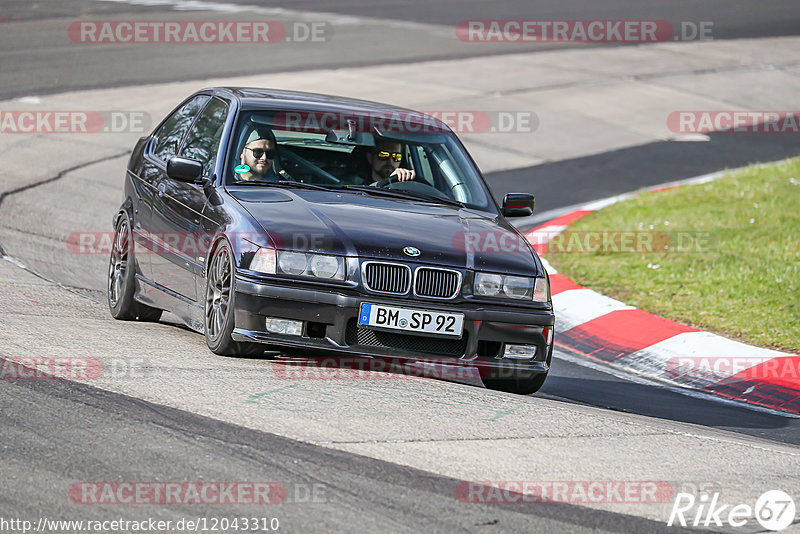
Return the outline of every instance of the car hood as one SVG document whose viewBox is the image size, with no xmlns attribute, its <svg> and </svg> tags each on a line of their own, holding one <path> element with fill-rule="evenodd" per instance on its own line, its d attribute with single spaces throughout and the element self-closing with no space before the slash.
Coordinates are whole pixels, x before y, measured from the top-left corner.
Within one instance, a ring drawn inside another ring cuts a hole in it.
<svg viewBox="0 0 800 534">
<path fill-rule="evenodd" d="M 397 200 L 356 194 L 319 191 L 277 190 L 270 188 L 262 191 L 251 189 L 245 192 L 232 194 L 271 237 L 276 247 L 286 250 L 306 251 L 408 262 L 425 263 L 495 272 L 534 276 L 542 274 L 541 265 L 530 246 L 504 218 L 473 210 L 416 201 Z M 407 246 L 419 249 L 419 256 L 413 257 L 403 253 Z"/>
</svg>

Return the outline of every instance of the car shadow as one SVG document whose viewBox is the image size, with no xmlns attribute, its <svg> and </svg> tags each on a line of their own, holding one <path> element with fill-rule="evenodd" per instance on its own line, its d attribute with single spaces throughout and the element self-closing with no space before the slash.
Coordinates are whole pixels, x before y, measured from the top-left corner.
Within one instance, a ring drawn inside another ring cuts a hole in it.
<svg viewBox="0 0 800 534">
<path fill-rule="evenodd" d="M 274 359 L 274 373 L 284 378 L 309 379 L 385 379 L 394 377 L 400 379 L 426 378 L 460 383 L 482 387 L 481 373 L 486 373 L 475 366 L 449 365 L 445 362 L 391 357 L 365 357 L 352 355 L 328 354 L 310 355 L 306 352 L 266 353 L 265 357 Z"/>
<path fill-rule="evenodd" d="M 562 402 L 575 403 L 644 416 L 726 430 L 800 446 L 800 418 L 754 409 L 708 396 L 699 397 L 681 393 L 677 389 L 655 384 L 643 384 L 617 378 L 612 375 L 555 358 L 551 372 L 540 392 L 531 396 L 548 398 Z M 236 358 L 271 360 L 275 375 L 287 379 L 383 379 L 394 377 L 400 379 L 429 378 L 484 388 L 479 368 L 460 365 L 448 365 L 441 361 L 425 361 L 377 356 L 372 358 L 334 353 L 311 355 L 305 350 L 279 352 L 265 349 L 263 353 L 252 356 L 240 356 Z M 186 325 L 165 321 L 169 324 L 191 331 Z"/>
</svg>

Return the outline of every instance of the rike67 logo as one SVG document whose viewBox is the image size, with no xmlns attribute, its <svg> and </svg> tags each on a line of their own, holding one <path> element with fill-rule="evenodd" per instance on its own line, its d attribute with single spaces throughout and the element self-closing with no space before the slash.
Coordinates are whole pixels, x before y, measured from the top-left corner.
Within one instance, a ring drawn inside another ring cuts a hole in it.
<svg viewBox="0 0 800 534">
<path fill-rule="evenodd" d="M 785 529 L 795 521 L 796 507 L 791 495 L 779 490 L 770 490 L 761 495 L 756 501 L 754 506 L 744 503 L 733 505 L 720 502 L 720 493 L 716 492 L 712 494 L 703 493 L 698 497 L 690 493 L 677 493 L 667 524 L 668 526 L 679 525 L 683 527 L 691 526 L 696 527 L 721 527 L 725 526 L 742 527 L 751 522 L 753 518 L 765 529 L 772 531 L 779 531 Z"/>
</svg>

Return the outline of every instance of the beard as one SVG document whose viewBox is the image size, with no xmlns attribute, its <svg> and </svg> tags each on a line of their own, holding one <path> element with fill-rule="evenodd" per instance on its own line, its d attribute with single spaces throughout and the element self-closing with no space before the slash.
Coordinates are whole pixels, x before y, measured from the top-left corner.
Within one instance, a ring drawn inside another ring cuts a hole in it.
<svg viewBox="0 0 800 534">
<path fill-rule="evenodd" d="M 268 161 L 265 163 L 254 162 L 250 166 L 250 172 L 255 175 L 262 176 L 267 174 L 271 167 L 271 162 Z"/>
<path fill-rule="evenodd" d="M 396 168 L 391 165 L 385 165 L 380 168 L 379 173 L 384 179 L 389 178 Z"/>
</svg>

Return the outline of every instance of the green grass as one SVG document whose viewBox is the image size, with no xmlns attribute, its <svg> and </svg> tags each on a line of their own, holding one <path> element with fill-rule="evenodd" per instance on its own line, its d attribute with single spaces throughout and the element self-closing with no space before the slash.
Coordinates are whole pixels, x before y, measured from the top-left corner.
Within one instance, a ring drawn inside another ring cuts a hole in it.
<svg viewBox="0 0 800 534">
<path fill-rule="evenodd" d="M 585 286 L 660 316 L 756 345 L 800 353 L 800 161 L 799 157 L 786 163 L 759 168 L 754 166 L 708 183 L 654 193 L 646 193 L 591 214 L 576 222 L 561 239 L 552 242 L 547 258 L 558 271 Z M 606 231 L 622 231 L 641 238 L 651 237 L 653 247 L 627 247 L 628 252 L 583 252 L 576 239 Z"/>
</svg>

